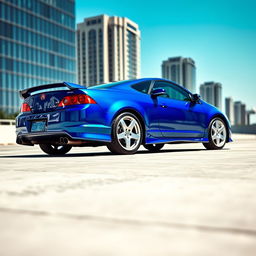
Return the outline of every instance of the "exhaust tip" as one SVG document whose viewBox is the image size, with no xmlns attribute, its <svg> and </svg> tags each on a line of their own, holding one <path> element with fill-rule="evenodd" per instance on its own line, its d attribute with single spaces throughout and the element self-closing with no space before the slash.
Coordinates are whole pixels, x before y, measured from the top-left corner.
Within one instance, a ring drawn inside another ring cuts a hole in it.
<svg viewBox="0 0 256 256">
<path fill-rule="evenodd" d="M 67 137 L 60 137 L 60 141 L 59 139 L 60 143 L 61 144 L 65 144 L 63 145 L 68 144 L 69 141 Z"/>
<path fill-rule="evenodd" d="M 69 141 L 67 137 L 65 137 L 64 136 L 63 141 L 64 144 L 68 144 Z"/>
</svg>

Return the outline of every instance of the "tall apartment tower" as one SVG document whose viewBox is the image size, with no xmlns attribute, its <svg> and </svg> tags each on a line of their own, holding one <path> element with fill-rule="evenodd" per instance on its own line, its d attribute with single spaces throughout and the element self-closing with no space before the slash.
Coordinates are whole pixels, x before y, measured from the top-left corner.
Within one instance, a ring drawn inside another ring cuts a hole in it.
<svg viewBox="0 0 256 256">
<path fill-rule="evenodd" d="M 53 83 L 61 81 L 66 81 L 75 82 L 76 78 L 75 37 L 75 4 L 74 0 L 56 0 L 52 1 L 46 0 L 21 1 L 15 0 L 0 0 L 0 109 L 6 112 L 11 113 L 18 111 L 21 101 L 17 91 L 25 88 L 42 84 Z"/>
<path fill-rule="evenodd" d="M 234 109 L 235 125 L 242 125 L 242 105 L 241 101 L 235 101 L 234 104 Z"/>
<path fill-rule="evenodd" d="M 129 19 L 122 17 L 110 17 L 105 15 L 98 16 L 87 18 L 81 23 L 77 24 L 77 61 L 78 83 L 89 86 L 116 81 L 131 79 L 135 79 L 140 77 L 140 31 L 138 25 Z"/>
<path fill-rule="evenodd" d="M 196 92 L 196 69 L 194 60 L 190 58 L 176 57 L 172 57 L 162 62 L 162 76 L 163 78 L 171 80 L 183 86 L 189 90 L 194 93 Z"/>
<path fill-rule="evenodd" d="M 243 125 L 247 125 L 247 117 L 246 104 L 243 104 L 242 102 L 241 107 L 241 124 Z"/>
<path fill-rule="evenodd" d="M 235 125 L 245 125 L 249 124 L 250 121 L 248 117 L 248 112 L 246 110 L 246 104 L 244 104 L 240 101 L 236 101 L 234 104 L 234 121 Z"/>
<path fill-rule="evenodd" d="M 226 99 L 225 97 L 225 112 L 227 116 L 230 121 L 231 125 L 234 125 L 234 102 L 232 98 L 231 97 L 227 97 Z"/>
<path fill-rule="evenodd" d="M 217 107 L 217 108 L 222 109 L 222 87 L 221 83 L 211 82 L 206 82 L 200 85 L 200 94 L 203 100 Z"/>
<path fill-rule="evenodd" d="M 247 113 L 247 125 L 250 125 L 251 124 L 250 120 L 250 116 L 254 114 L 256 114 L 256 108 L 249 110 L 245 113 Z"/>
</svg>

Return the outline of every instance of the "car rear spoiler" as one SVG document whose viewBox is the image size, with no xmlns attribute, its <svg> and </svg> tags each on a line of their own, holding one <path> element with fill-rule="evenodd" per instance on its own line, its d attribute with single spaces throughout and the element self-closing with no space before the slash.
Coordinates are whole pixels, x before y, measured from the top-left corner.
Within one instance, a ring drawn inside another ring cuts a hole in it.
<svg viewBox="0 0 256 256">
<path fill-rule="evenodd" d="M 32 92 L 38 91 L 46 89 L 56 88 L 61 87 L 66 87 L 71 90 L 78 89 L 86 89 L 86 87 L 81 85 L 76 84 L 67 82 L 61 82 L 63 83 L 48 84 L 37 86 L 26 89 L 19 91 L 21 97 L 25 99 L 26 98 L 30 96 Z"/>
</svg>

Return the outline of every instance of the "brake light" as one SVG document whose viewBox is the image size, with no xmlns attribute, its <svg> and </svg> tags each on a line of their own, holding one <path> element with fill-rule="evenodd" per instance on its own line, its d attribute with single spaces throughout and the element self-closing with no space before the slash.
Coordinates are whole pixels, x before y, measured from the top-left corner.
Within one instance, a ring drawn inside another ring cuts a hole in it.
<svg viewBox="0 0 256 256">
<path fill-rule="evenodd" d="M 28 103 L 23 103 L 21 107 L 21 112 L 31 112 L 31 109 Z"/>
<path fill-rule="evenodd" d="M 96 104 L 96 103 L 90 96 L 83 94 L 78 94 L 80 95 L 75 95 L 67 96 L 62 99 L 58 105 L 59 106 L 63 107 L 66 106 L 71 105 L 88 104 Z"/>
</svg>

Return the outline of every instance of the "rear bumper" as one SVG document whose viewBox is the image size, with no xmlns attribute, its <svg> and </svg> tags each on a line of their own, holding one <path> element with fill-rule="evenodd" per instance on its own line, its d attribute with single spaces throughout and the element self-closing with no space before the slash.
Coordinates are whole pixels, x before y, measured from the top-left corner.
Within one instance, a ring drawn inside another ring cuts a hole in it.
<svg viewBox="0 0 256 256">
<path fill-rule="evenodd" d="M 73 139 L 66 133 L 56 132 L 54 133 L 50 132 L 49 132 L 42 133 L 36 133 L 18 134 L 17 136 L 16 143 L 18 144 L 25 145 L 44 144 L 48 144 L 46 143 L 53 144 L 59 144 L 61 140 L 61 138 L 63 138 L 65 137 L 69 139 Z"/>
<path fill-rule="evenodd" d="M 57 143 L 62 136 L 67 137 L 71 141 L 80 141 L 81 145 L 85 142 L 111 142 L 111 127 L 105 125 L 104 111 L 103 113 L 97 103 L 89 105 L 78 106 L 61 110 L 51 111 L 53 112 L 35 114 L 31 113 L 21 113 L 16 119 L 16 125 L 17 143 L 20 144 L 27 145 L 45 143 Z M 46 120 L 46 127 L 45 131 L 39 132 L 31 132 L 32 123 L 36 120 Z"/>
<path fill-rule="evenodd" d="M 33 145 L 34 144 L 40 144 L 34 142 L 41 141 L 54 141 L 56 136 L 58 138 L 65 136 L 73 140 L 95 141 L 106 142 L 111 142 L 111 127 L 106 126 L 97 124 L 86 124 L 79 122 L 63 122 L 55 124 L 47 123 L 46 131 L 38 132 L 30 132 L 30 125 L 29 124 L 25 126 L 16 128 L 17 140 L 18 145 L 24 143 L 19 143 L 19 139 L 23 139 L 27 141 L 31 141 Z"/>
<path fill-rule="evenodd" d="M 68 133 L 64 132 L 36 132 L 38 133 L 34 133 L 18 134 L 17 136 L 16 143 L 19 144 L 24 145 L 28 145 L 32 146 L 36 144 L 45 144 L 62 145 L 69 144 L 67 145 L 78 146 L 94 146 L 103 145 L 107 143 L 107 141 L 106 141 L 95 139 L 94 140 L 81 138 L 75 138 L 69 135 Z"/>
</svg>

